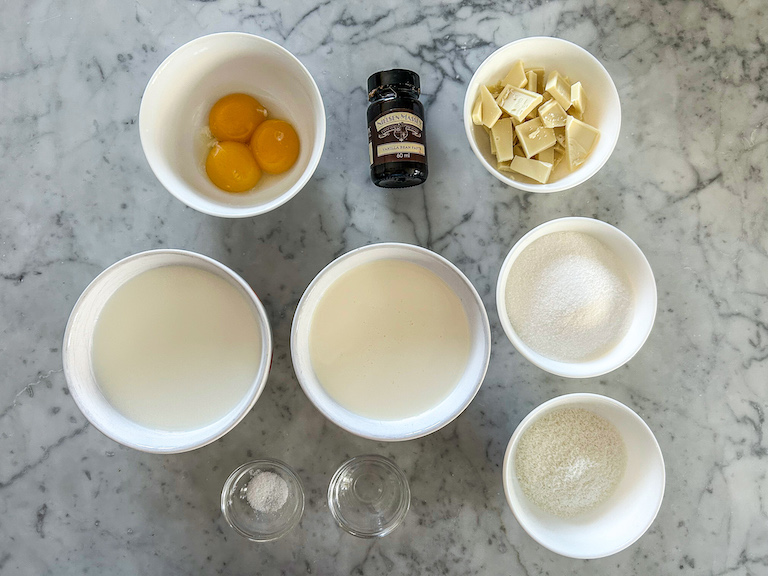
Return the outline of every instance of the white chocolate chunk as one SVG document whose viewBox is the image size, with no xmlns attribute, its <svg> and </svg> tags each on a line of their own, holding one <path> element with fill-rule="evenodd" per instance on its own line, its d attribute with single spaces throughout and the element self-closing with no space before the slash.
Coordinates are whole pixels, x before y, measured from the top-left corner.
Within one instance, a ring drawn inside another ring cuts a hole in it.
<svg viewBox="0 0 768 576">
<path fill-rule="evenodd" d="M 522 61 L 518 60 L 509 71 L 501 83 L 504 85 L 511 85 L 520 88 L 525 87 L 527 83 L 527 79 Z"/>
<path fill-rule="evenodd" d="M 555 100 L 566 110 L 571 106 L 571 95 L 570 91 L 571 87 L 565 78 L 557 71 L 552 71 L 549 75 L 546 85 L 546 91 L 550 93 Z"/>
<path fill-rule="evenodd" d="M 498 97 L 497 102 L 501 109 L 518 122 L 522 122 L 543 100 L 542 96 L 534 92 L 508 85 Z"/>
<path fill-rule="evenodd" d="M 538 67 L 526 69 L 526 75 L 530 72 L 534 72 L 537 76 L 537 82 L 535 88 L 529 84 L 526 87 L 526 89 L 542 94 L 544 93 L 545 83 L 545 72 L 544 68 Z"/>
<path fill-rule="evenodd" d="M 586 110 L 587 98 L 581 82 L 577 82 L 571 86 L 570 97 L 571 105 L 571 109 L 579 114 L 583 115 Z"/>
<path fill-rule="evenodd" d="M 488 135 L 490 143 L 491 152 L 494 156 L 496 153 L 495 142 L 490 129 L 483 125 L 484 130 L 485 130 Z"/>
<path fill-rule="evenodd" d="M 500 82 L 493 85 L 491 85 L 487 86 L 487 87 L 492 95 L 493 95 L 494 99 L 497 98 L 500 93 L 503 89 L 505 85 Z"/>
<path fill-rule="evenodd" d="M 554 154 L 553 167 L 553 171 L 560 163 L 565 156 L 565 149 L 559 148 L 557 144 L 553 149 Z"/>
<path fill-rule="evenodd" d="M 569 170 L 572 171 L 582 165 L 594 147 L 599 138 L 599 131 L 593 127 L 569 115 L 566 123 L 565 132 L 565 142 L 566 160 Z"/>
<path fill-rule="evenodd" d="M 532 158 L 534 155 L 555 145 L 556 141 L 554 130 L 543 125 L 541 118 L 538 117 L 519 125 L 515 128 L 519 142 L 524 151 L 527 158 Z"/>
<path fill-rule="evenodd" d="M 541 161 L 515 156 L 510 165 L 510 169 L 543 184 L 547 182 L 552 172 L 553 164 Z"/>
<path fill-rule="evenodd" d="M 495 100 L 486 86 L 482 85 L 481 84 L 480 89 L 482 116 L 482 123 L 489 128 L 491 128 L 501 116 L 502 112 Z"/>
<path fill-rule="evenodd" d="M 504 100 L 513 88 L 511 85 L 506 85 L 495 97 L 496 102 L 501 108 L 501 104 L 503 104 Z M 505 113 L 502 107 L 503 114 Z"/>
<path fill-rule="evenodd" d="M 532 70 L 528 70 L 530 71 L 526 71 L 526 79 L 527 77 L 526 89 L 532 92 L 540 93 L 538 89 L 538 76 L 536 72 Z"/>
<path fill-rule="evenodd" d="M 473 108 L 471 113 L 471 117 L 473 124 L 478 125 L 483 125 L 482 108 L 482 98 L 480 95 L 477 100 Z"/>
<path fill-rule="evenodd" d="M 558 145 L 564 149 L 565 145 L 565 127 L 557 128 L 554 129 L 556 140 Z"/>
<path fill-rule="evenodd" d="M 540 161 L 549 163 L 554 165 L 555 150 L 554 146 L 540 152 L 536 155 L 536 159 Z"/>
<path fill-rule="evenodd" d="M 497 170 L 502 171 L 511 171 L 510 165 L 511 163 L 510 161 L 500 162 L 497 161 L 497 165 L 496 166 Z"/>
<path fill-rule="evenodd" d="M 565 126 L 567 115 L 566 111 L 563 108 L 556 100 L 552 99 L 547 102 L 542 104 L 538 109 L 538 113 L 546 127 L 553 128 Z"/>
<path fill-rule="evenodd" d="M 502 162 L 511 160 L 514 156 L 513 147 L 514 149 L 514 128 L 510 118 L 502 118 L 496 122 L 491 131 L 495 146 L 497 161 Z"/>
<path fill-rule="evenodd" d="M 525 153 L 521 146 L 520 147 L 519 143 L 514 146 L 514 147 L 513 151 L 515 156 L 525 157 Z"/>
</svg>

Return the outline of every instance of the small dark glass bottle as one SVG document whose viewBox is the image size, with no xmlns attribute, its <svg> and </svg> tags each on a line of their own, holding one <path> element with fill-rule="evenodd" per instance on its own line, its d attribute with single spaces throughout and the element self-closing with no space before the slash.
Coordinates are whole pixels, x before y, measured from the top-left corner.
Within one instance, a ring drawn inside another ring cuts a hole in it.
<svg viewBox="0 0 768 576">
<path fill-rule="evenodd" d="M 403 69 L 395 69 L 374 73 L 367 80 L 369 106 L 367 111 L 369 152 L 371 178 L 377 186 L 388 188 L 402 188 L 418 185 L 426 181 L 428 174 L 423 104 L 419 101 L 420 89 L 420 80 L 417 73 Z"/>
</svg>

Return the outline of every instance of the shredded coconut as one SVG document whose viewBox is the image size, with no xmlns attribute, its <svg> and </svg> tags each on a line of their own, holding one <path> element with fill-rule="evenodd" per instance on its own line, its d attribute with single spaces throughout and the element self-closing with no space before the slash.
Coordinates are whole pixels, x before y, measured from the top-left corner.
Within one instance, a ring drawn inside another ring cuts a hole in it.
<svg viewBox="0 0 768 576">
<path fill-rule="evenodd" d="M 517 477 L 524 494 L 539 507 L 560 517 L 569 518 L 590 510 L 607 500 L 615 490 L 624 473 L 626 466 L 626 449 L 623 439 L 614 425 L 607 420 L 585 409 L 563 408 L 546 414 L 534 422 L 520 438 L 515 459 Z"/>
<path fill-rule="evenodd" d="M 593 360 L 607 353 L 624 337 L 631 323 L 634 304 L 631 283 L 617 256 L 599 240 L 587 234 L 576 232 L 555 232 L 539 238 L 526 247 L 511 267 L 505 293 L 508 316 L 516 332 L 529 347 L 548 358 L 565 362 L 576 362 Z"/>
</svg>

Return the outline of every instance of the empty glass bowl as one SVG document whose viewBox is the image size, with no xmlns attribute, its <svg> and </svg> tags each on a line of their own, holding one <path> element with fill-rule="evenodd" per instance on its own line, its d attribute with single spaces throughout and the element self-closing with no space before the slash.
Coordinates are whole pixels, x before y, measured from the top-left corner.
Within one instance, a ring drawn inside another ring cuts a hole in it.
<svg viewBox="0 0 768 576">
<path fill-rule="evenodd" d="M 286 534 L 298 524 L 304 512 L 304 493 L 300 478 L 285 464 L 277 460 L 263 459 L 243 464 L 232 473 L 227 480 L 222 491 L 221 502 L 222 513 L 230 526 L 242 536 L 252 541 L 261 542 L 276 540 Z M 262 473 L 271 473 L 268 479 L 274 489 L 275 479 L 271 474 L 275 474 L 281 478 L 287 487 L 287 496 L 279 483 L 280 490 L 276 493 L 267 492 L 262 496 L 263 509 L 258 512 L 248 501 L 248 487 L 252 479 Z"/>
<path fill-rule="evenodd" d="M 342 464 L 331 479 L 328 492 L 328 504 L 334 518 L 343 529 L 354 536 L 364 538 L 380 537 L 389 534 L 402 523 L 410 507 L 410 491 L 407 479 L 402 471 L 389 459 L 376 455 L 365 455 L 352 458 Z"/>
</svg>

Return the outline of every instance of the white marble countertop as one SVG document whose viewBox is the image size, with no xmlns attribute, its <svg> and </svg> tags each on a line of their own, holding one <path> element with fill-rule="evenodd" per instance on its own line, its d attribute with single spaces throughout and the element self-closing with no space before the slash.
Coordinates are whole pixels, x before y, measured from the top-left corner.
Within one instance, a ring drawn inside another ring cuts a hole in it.
<svg viewBox="0 0 768 576">
<path fill-rule="evenodd" d="M 291 1 L 248 2 L 31 0 L 0 5 L 0 421 L 0 574 L 530 574 L 768 574 L 768 439 L 764 438 L 765 401 L 768 390 L 768 31 L 763 0 L 641 1 L 420 2 Z M 275 362 L 266 391 L 250 415 L 221 441 L 190 454 L 162 457 L 122 448 L 89 426 L 68 395 L 61 369 L 61 340 L 68 313 L 81 291 L 103 268 L 128 254 L 157 247 L 179 247 L 213 256 L 241 273 L 265 302 L 276 337 Z M 337 254 L 368 243 L 388 240 L 410 242 L 431 248 L 455 262 L 475 284 L 490 313 L 494 347 L 488 376 L 476 399 L 457 421 L 423 440 L 381 445 L 354 437 L 326 421 L 304 396 L 292 372 L 287 338 L 296 301 L 313 276 Z M 176 47 L 204 33 L 243 30 L 275 40 L 296 54 L 314 75 L 328 107 L 328 138 L 322 161 L 311 183 L 288 204 L 263 217 L 234 221 L 199 215 L 170 196 L 152 175 L 140 148 L 137 117 L 142 90 L 158 63 Z M 627 550 L 605 560 L 579 561 L 556 556 L 529 538 L 513 518 L 503 498 L 500 465 L 509 436 L 528 410 L 551 397 L 576 390 L 608 394 L 635 409 L 655 432 L 667 460 L 667 492 L 660 513 L 647 535 Z M 503 256 L 523 233 L 543 221 L 567 215 L 595 216 L 623 229 L 645 250 L 657 277 L 659 314 L 647 344 L 628 365 L 604 377 L 573 382 L 546 374 L 517 355 L 498 324 L 492 291 Z M 461 108 L 466 85 L 475 67 L 500 44 L 538 33 L 563 37 L 590 49 L 610 70 L 622 99 L 623 128 L 615 154 L 595 178 L 570 192 L 539 196 L 517 192 L 496 181 L 475 161 L 462 131 Z M 364 84 L 370 72 L 396 65 L 421 73 L 430 137 L 430 179 L 424 187 L 394 192 L 377 189 L 368 181 Z M 232 468 L 257 455 L 282 458 L 298 470 L 308 492 L 307 508 L 300 527 L 276 544 L 256 545 L 239 538 L 225 523 L 218 508 L 220 488 Z M 328 479 L 344 458 L 369 451 L 390 456 L 408 473 L 414 498 L 405 525 L 381 541 L 356 540 L 336 527 L 324 501 Z"/>
</svg>

